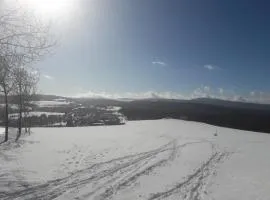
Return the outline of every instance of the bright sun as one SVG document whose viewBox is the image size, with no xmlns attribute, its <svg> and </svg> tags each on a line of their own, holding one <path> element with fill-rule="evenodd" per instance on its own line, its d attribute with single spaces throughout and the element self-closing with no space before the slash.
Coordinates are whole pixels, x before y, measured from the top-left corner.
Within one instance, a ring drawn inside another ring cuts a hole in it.
<svg viewBox="0 0 270 200">
<path fill-rule="evenodd" d="M 51 18 L 52 17 L 59 17 L 68 13 L 72 8 L 74 1 L 75 0 L 20 0 L 21 3 L 29 9 L 34 11 L 43 16 Z"/>
</svg>

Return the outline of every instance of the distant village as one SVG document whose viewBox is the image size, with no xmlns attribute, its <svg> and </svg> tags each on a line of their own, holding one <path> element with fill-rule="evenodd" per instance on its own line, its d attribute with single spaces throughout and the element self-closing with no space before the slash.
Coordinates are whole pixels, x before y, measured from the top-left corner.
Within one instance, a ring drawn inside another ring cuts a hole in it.
<svg viewBox="0 0 270 200">
<path fill-rule="evenodd" d="M 113 106 L 85 106 L 73 102 L 69 102 L 64 99 L 56 99 L 52 101 L 33 101 L 23 113 L 22 116 L 22 126 L 39 127 L 65 127 L 88 126 L 115 125 L 124 125 L 128 119 L 120 112 L 121 107 Z M 9 123 L 11 127 L 16 127 L 18 123 L 18 117 L 17 108 L 16 104 L 11 104 L 10 106 Z M 0 125 L 3 125 L 3 120 L 1 120 Z M 0 119 L 4 118 L 0 115 Z"/>
</svg>

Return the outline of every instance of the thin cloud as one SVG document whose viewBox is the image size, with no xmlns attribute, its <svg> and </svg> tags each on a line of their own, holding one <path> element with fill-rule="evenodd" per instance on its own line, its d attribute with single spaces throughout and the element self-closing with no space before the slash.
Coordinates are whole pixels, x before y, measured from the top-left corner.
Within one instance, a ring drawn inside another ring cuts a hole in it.
<svg viewBox="0 0 270 200">
<path fill-rule="evenodd" d="M 217 69 L 217 67 L 213 65 L 204 65 L 203 67 L 206 69 L 211 71 Z"/>
<path fill-rule="evenodd" d="M 255 96 L 255 91 L 251 91 L 250 94 L 250 96 Z"/>
<path fill-rule="evenodd" d="M 169 91 L 165 92 L 159 92 L 151 91 L 134 93 L 130 92 L 123 93 L 119 94 L 115 93 L 97 92 L 93 91 L 89 91 L 87 92 L 83 92 L 78 94 L 72 97 L 81 98 L 95 98 L 114 99 L 187 99 L 187 97 L 179 93 Z"/>
<path fill-rule="evenodd" d="M 191 95 L 191 99 L 196 98 L 205 98 L 213 96 L 211 94 L 211 88 L 208 86 L 202 86 L 198 88 L 197 88 L 193 91 Z"/>
<path fill-rule="evenodd" d="M 168 91 L 158 92 L 154 91 L 138 92 L 113 93 L 101 91 L 94 91 L 78 90 L 76 95 L 73 95 L 69 97 L 82 98 L 90 98 L 97 99 L 101 98 L 106 99 L 132 100 L 145 99 L 165 99 L 186 100 L 200 98 L 208 98 L 226 100 L 230 101 L 245 102 L 257 103 L 270 104 L 270 93 L 267 93 L 259 91 L 252 91 L 251 93 L 241 94 L 230 91 L 232 90 L 221 88 L 212 88 L 208 86 L 203 85 L 193 90 L 191 93 L 185 93 L 187 94 L 176 92 Z"/>
<path fill-rule="evenodd" d="M 45 74 L 44 73 L 43 77 L 49 80 L 51 80 L 55 78 L 49 75 Z"/>
<path fill-rule="evenodd" d="M 204 86 L 203 88 L 205 92 L 209 92 L 210 91 L 210 87 L 208 86 Z"/>
<path fill-rule="evenodd" d="M 152 64 L 154 65 L 158 65 L 165 66 L 168 65 L 164 62 L 160 61 L 153 61 Z"/>
<path fill-rule="evenodd" d="M 218 88 L 219 94 L 223 95 L 224 91 L 224 89 L 222 88 Z"/>
<path fill-rule="evenodd" d="M 270 94 L 269 92 L 255 91 L 251 91 L 249 95 L 249 97 L 247 97 L 250 102 L 258 103 L 269 104 L 270 104 Z"/>
</svg>

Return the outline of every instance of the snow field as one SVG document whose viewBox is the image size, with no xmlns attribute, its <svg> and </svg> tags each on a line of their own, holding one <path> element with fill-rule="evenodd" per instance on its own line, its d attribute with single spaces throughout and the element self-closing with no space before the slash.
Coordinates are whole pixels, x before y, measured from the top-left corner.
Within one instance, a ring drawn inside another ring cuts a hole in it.
<svg viewBox="0 0 270 200">
<path fill-rule="evenodd" d="M 1 168 L 0 177 L 0 199 L 6 199 L 120 199 L 182 199 L 186 200 L 213 199 L 225 200 L 232 199 L 269 199 L 270 177 L 268 176 L 270 164 L 267 154 L 270 150 L 270 136 L 266 134 L 217 127 L 199 123 L 176 120 L 131 121 L 123 126 L 78 127 L 72 128 L 32 128 L 33 134 L 23 138 L 17 148 L 10 149 L 4 146 L 0 146 L 1 150 L 0 157 Z M 217 129 L 218 136 L 213 136 Z"/>
</svg>

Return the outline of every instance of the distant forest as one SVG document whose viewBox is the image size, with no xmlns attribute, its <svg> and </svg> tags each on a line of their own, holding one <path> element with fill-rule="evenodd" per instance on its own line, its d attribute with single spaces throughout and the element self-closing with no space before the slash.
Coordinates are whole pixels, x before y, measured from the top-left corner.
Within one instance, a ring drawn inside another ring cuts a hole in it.
<svg viewBox="0 0 270 200">
<path fill-rule="evenodd" d="M 137 120 L 148 120 L 168 118 L 178 119 L 201 122 L 219 126 L 252 131 L 270 133 L 270 105 L 238 102 L 226 101 L 215 99 L 209 99 L 205 98 L 189 100 L 175 100 L 155 99 L 135 100 L 123 99 L 119 100 L 103 99 L 90 99 L 84 98 L 78 99 L 61 97 L 52 95 L 37 95 L 33 100 L 41 100 L 49 101 L 58 98 L 64 98 L 68 101 L 74 102 L 66 106 L 55 107 L 51 108 L 39 107 L 34 108 L 34 111 L 59 112 L 68 113 L 78 106 L 83 106 L 90 109 L 106 106 L 118 106 L 122 108 L 118 112 L 122 114 L 128 121 Z M 0 110 L 2 112 L 1 107 Z M 0 118 L 2 118 L 1 114 Z"/>
<path fill-rule="evenodd" d="M 216 105 L 196 102 L 180 102 L 158 101 L 154 102 L 148 101 L 139 101 L 124 105 L 121 111 L 129 120 L 142 120 L 155 119 L 168 118 L 179 119 L 202 122 L 214 125 L 238 129 L 254 131 L 270 133 L 270 109 L 268 108 L 262 109 L 259 105 L 258 108 L 250 107 L 220 105 Z"/>
<path fill-rule="evenodd" d="M 224 127 L 261 132 L 270 133 L 270 104 L 261 104 L 241 102 L 225 101 L 225 100 L 206 98 L 201 98 L 190 100 L 177 100 L 155 99 L 135 100 L 123 99 L 119 101 L 107 99 L 89 99 L 78 99 L 79 102 L 85 105 L 111 105 L 123 107 L 119 112 L 126 116 L 129 121 L 136 120 L 146 120 L 168 118 L 187 120 L 201 122 Z"/>
</svg>

